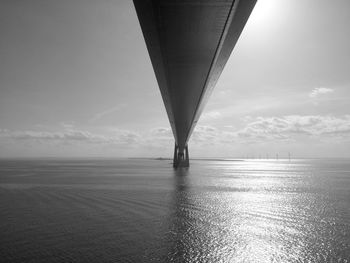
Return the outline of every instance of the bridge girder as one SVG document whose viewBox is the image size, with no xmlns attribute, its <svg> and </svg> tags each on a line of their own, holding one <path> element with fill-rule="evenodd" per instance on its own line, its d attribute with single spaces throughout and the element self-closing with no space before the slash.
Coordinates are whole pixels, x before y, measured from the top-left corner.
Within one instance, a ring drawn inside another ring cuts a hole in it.
<svg viewBox="0 0 350 263">
<path fill-rule="evenodd" d="M 146 44 L 165 106 L 170 123 L 175 139 L 175 144 L 180 154 L 184 154 L 189 139 L 205 105 L 242 31 L 255 5 L 256 0 L 134 0 L 134 3 Z"/>
</svg>

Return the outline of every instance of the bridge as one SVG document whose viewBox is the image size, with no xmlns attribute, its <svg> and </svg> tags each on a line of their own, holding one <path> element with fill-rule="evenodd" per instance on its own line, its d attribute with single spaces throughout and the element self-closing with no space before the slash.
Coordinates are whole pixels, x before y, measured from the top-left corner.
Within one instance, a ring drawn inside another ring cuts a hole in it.
<svg viewBox="0 0 350 263">
<path fill-rule="evenodd" d="M 134 4 L 153 67 L 174 136 L 175 142 L 173 167 L 189 167 L 188 142 L 204 107 L 254 7 L 257 0 L 134 0 Z"/>
</svg>

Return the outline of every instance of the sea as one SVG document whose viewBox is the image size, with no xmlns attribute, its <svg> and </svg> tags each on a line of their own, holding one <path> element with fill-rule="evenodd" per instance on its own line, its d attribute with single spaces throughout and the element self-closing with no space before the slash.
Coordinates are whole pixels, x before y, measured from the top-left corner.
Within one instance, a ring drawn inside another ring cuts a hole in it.
<svg viewBox="0 0 350 263">
<path fill-rule="evenodd" d="M 258 262 L 350 262 L 350 159 L 319 159 L 263 160 L 253 159 L 191 160 L 191 167 L 173 170 L 171 160 L 139 159 L 9 159 L 0 161 L 0 262 L 138 262 Z"/>
</svg>

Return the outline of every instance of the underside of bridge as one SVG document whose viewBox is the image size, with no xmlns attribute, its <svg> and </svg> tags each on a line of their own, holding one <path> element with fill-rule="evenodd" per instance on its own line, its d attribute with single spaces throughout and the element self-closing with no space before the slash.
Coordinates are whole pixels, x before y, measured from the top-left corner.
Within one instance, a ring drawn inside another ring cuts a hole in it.
<svg viewBox="0 0 350 263">
<path fill-rule="evenodd" d="M 206 103 L 254 7 L 256 0 L 133 0 L 158 83 L 175 139 L 174 160 L 174 167 L 189 167 L 188 141 Z"/>
</svg>

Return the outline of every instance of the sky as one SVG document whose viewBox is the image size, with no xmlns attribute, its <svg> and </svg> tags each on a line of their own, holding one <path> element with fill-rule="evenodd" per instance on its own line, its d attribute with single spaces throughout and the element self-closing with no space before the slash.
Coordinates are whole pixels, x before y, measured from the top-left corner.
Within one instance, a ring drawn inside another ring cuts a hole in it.
<svg viewBox="0 0 350 263">
<path fill-rule="evenodd" d="M 0 0 L 0 157 L 172 157 L 174 140 L 133 4 L 131 0 L 44 0 Z M 350 0 L 259 0 L 258 1 L 189 141 L 190 157 L 273 158 L 278 154 L 280 158 L 286 158 L 289 152 L 293 158 L 350 157 Z"/>
</svg>

